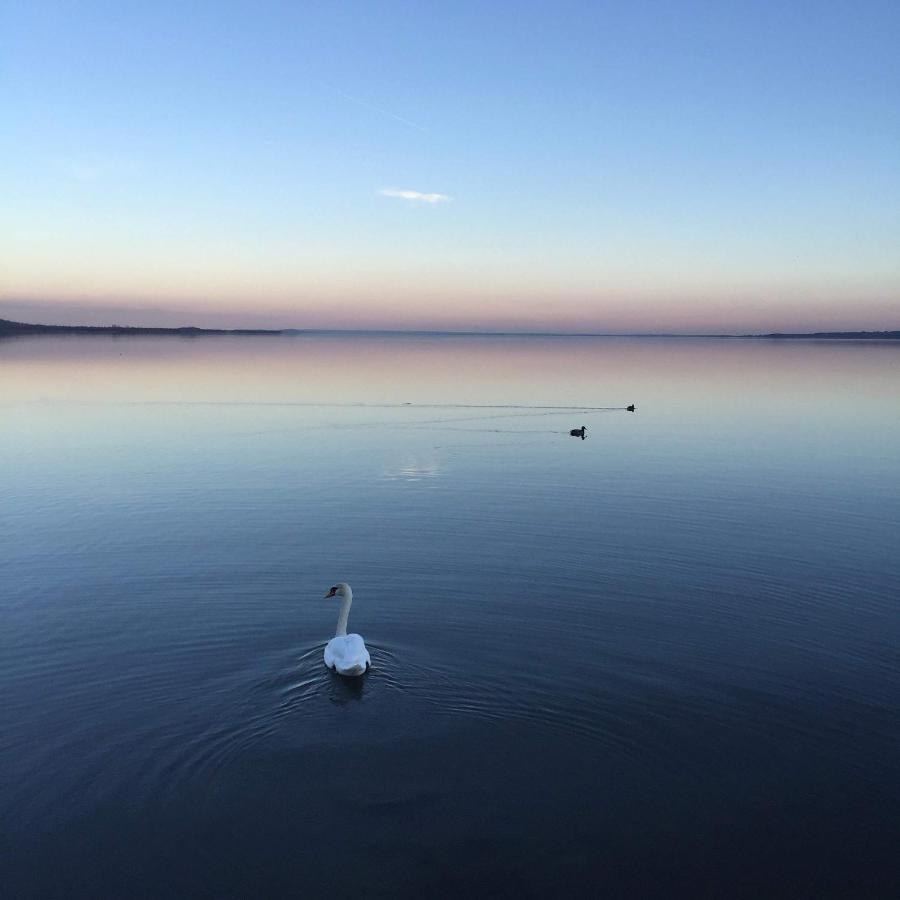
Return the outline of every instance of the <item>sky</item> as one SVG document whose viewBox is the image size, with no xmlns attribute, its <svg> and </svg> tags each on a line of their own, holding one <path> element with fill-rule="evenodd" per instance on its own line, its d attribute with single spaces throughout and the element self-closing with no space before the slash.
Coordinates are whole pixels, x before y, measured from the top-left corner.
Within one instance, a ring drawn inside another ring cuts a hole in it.
<svg viewBox="0 0 900 900">
<path fill-rule="evenodd" d="M 0 318 L 63 323 L 588 332 L 730 332 L 900 328 L 900 6 L 890 2 L 647 2 L 477 3 L 69 2 L 2 0 L 0 12 Z"/>
</svg>

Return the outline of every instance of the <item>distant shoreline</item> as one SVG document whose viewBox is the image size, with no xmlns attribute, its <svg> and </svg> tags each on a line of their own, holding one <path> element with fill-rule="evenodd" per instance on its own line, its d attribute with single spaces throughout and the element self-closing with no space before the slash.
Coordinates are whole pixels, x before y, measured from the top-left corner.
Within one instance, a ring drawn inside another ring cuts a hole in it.
<svg viewBox="0 0 900 900">
<path fill-rule="evenodd" d="M 213 329 L 193 327 L 178 327 L 174 328 L 129 326 L 89 326 L 47 325 L 23 323 L 0 319 L 0 336 L 55 334 L 79 334 L 121 336 L 183 336 L 188 337 L 212 335 L 280 335 L 285 332 L 279 330 L 255 329 Z"/>
<path fill-rule="evenodd" d="M 900 341 L 900 330 L 886 331 L 844 331 L 799 333 L 733 334 L 690 334 L 668 333 L 644 334 L 529 332 L 406 331 L 367 329 L 229 329 L 189 327 L 170 327 L 55 325 L 32 324 L 0 319 L 0 337 L 38 335 L 180 336 L 185 337 L 220 336 L 266 336 L 332 334 L 410 335 L 512 337 L 611 337 L 737 339 L 800 340 L 861 340 Z"/>
<path fill-rule="evenodd" d="M 745 335 L 749 337 L 769 339 L 846 340 L 900 340 L 900 331 L 845 331 L 839 332 L 793 333 L 775 333 L 756 335 Z"/>
</svg>

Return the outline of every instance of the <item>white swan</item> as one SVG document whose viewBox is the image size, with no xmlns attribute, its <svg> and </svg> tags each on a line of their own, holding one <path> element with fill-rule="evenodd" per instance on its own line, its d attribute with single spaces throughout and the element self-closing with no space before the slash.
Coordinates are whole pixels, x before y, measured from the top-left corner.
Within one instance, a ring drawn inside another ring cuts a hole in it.
<svg viewBox="0 0 900 900">
<path fill-rule="evenodd" d="M 364 674 L 371 663 L 370 656 L 362 637 L 358 634 L 347 634 L 347 625 L 350 607 L 352 602 L 352 590 L 348 584 L 342 582 L 330 588 L 325 599 L 337 596 L 342 598 L 335 636 L 327 644 L 324 651 L 324 661 L 326 666 L 345 676 L 356 676 Z"/>
</svg>

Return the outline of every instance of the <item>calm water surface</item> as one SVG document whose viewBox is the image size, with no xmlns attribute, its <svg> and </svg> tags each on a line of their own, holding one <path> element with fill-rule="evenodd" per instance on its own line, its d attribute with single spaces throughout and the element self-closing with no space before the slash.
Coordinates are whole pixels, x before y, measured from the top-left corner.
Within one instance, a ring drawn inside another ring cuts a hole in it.
<svg viewBox="0 0 900 900">
<path fill-rule="evenodd" d="M 900 888 L 900 345 L 701 340 L 322 336 L 274 338 L 19 338 L 0 342 L 0 872 L 4 897 L 555 895 L 567 889 L 594 896 L 896 897 Z M 367 638 L 374 666 L 363 680 L 344 680 L 324 670 L 321 654 L 338 612 L 321 594 L 338 579 L 355 587 L 351 626 Z M 568 405 L 596 409 L 568 411 L 514 407 Z M 584 442 L 567 434 L 584 423 Z"/>
</svg>

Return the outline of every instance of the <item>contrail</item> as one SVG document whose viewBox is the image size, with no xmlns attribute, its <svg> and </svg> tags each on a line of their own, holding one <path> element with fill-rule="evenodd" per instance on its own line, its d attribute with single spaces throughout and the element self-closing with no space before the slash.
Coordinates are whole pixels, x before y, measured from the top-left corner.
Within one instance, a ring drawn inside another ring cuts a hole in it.
<svg viewBox="0 0 900 900">
<path fill-rule="evenodd" d="M 319 81 L 323 87 L 336 93 L 345 99 L 371 111 L 387 116 L 408 126 L 423 132 L 428 131 L 425 127 L 385 109 L 356 97 L 324 81 Z"/>
</svg>

